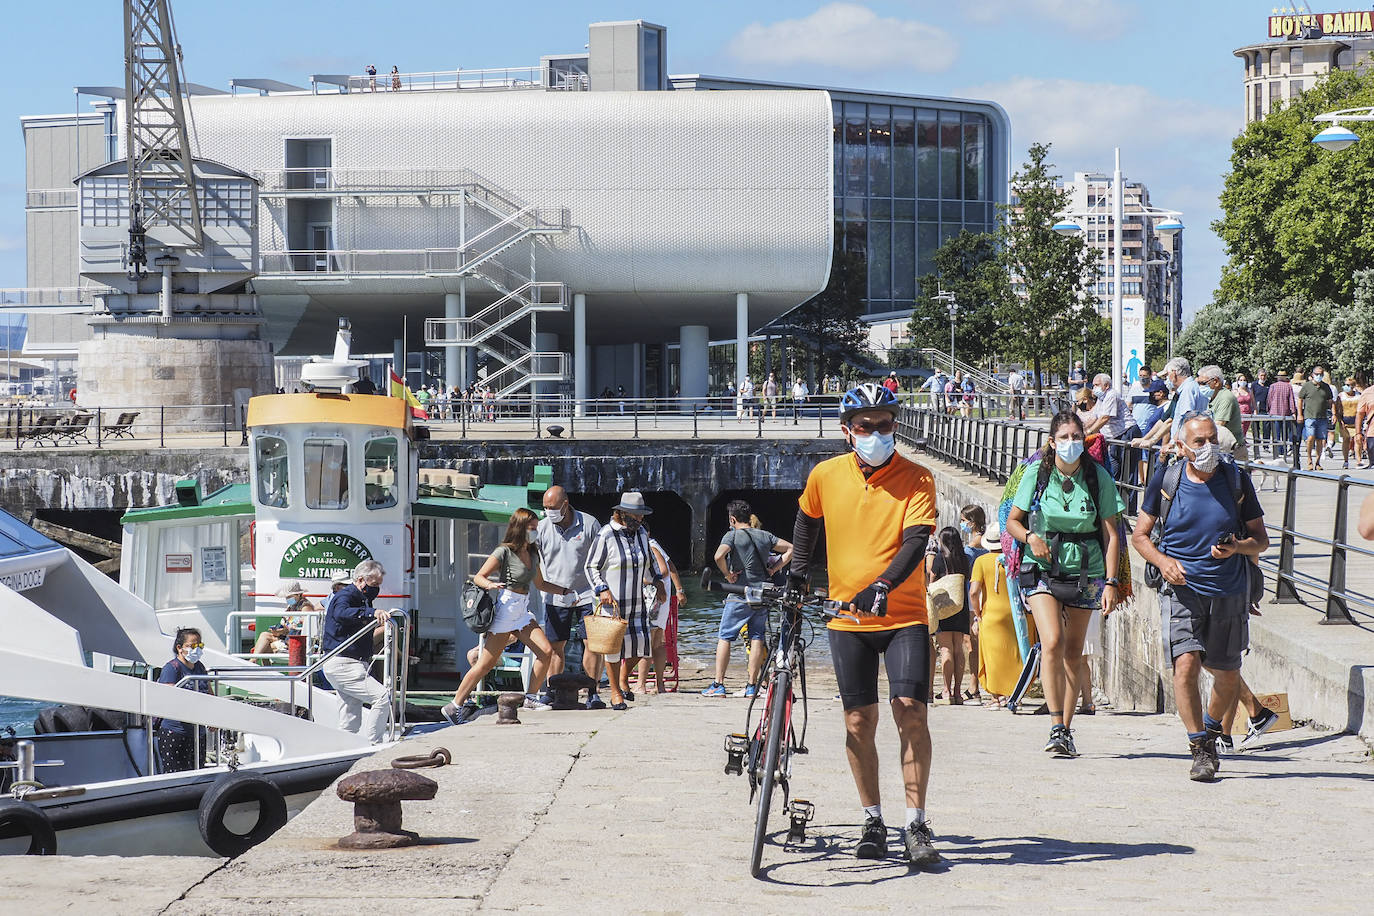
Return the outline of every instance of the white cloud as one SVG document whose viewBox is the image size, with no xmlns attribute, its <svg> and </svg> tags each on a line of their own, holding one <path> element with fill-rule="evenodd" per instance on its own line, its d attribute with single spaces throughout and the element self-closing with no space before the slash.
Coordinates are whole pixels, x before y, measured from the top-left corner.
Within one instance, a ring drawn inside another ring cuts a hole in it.
<svg viewBox="0 0 1374 916">
<path fill-rule="evenodd" d="M 852 3 L 831 3 L 803 18 L 783 20 L 769 24 L 755 23 L 744 28 L 729 42 L 728 53 L 739 60 L 772 65 L 817 65 L 857 71 L 875 71 L 900 68 L 925 72 L 937 72 L 949 69 L 957 58 L 957 40 L 942 28 L 915 20 L 881 17 L 865 6 Z"/>
<path fill-rule="evenodd" d="M 960 5 L 972 21 L 985 24 L 1003 21 L 1013 16 L 1064 29 L 1075 34 L 1100 38 L 1112 38 L 1122 33 L 1135 16 L 1137 8 L 1120 0 L 980 0 L 976 3 Z"/>
<path fill-rule="evenodd" d="M 1167 98 L 1143 86 L 1023 77 L 961 89 L 954 95 L 996 101 L 1008 111 L 1013 125 L 1012 167 L 1019 170 L 1031 142 L 1052 143 L 1050 158 L 1059 174 L 1070 179 L 1074 171 L 1112 171 L 1114 147 L 1121 147 L 1123 172 L 1127 180 L 1145 182 L 1155 206 L 1183 211 L 1185 227 L 1185 311 L 1190 314 L 1210 299 L 1226 256 L 1221 241 L 1210 230 L 1210 222 L 1220 216 L 1218 199 L 1229 164 L 1230 142 L 1242 126 L 1243 111 L 1184 99 Z"/>
<path fill-rule="evenodd" d="M 25 240 L 23 236 L 0 233 L 0 251 L 22 251 L 25 247 Z"/>
</svg>

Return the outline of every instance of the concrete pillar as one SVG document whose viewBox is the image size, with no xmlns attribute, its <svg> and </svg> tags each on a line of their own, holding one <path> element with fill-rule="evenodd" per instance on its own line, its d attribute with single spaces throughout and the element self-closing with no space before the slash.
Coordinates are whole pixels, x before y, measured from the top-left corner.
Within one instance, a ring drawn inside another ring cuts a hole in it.
<svg viewBox="0 0 1374 916">
<path fill-rule="evenodd" d="M 583 415 L 583 403 L 588 396 L 589 370 L 587 355 L 586 328 L 586 294 L 575 294 L 573 298 L 573 360 L 574 394 L 576 401 L 576 415 Z"/>
<path fill-rule="evenodd" d="M 642 342 L 633 342 L 631 362 L 633 368 L 630 394 L 637 399 L 644 397 L 644 377 L 645 347 Z"/>
<path fill-rule="evenodd" d="M 709 368 L 708 361 L 708 327 L 700 325 L 686 325 L 679 328 L 681 397 L 686 398 L 706 398 L 708 391 Z"/>
<path fill-rule="evenodd" d="M 557 394 L 557 382 L 535 382 L 534 391 L 541 399 L 541 412 L 546 414 L 554 410 L 554 405 L 543 400 Z M 559 344 L 558 335 L 550 332 L 537 332 L 535 336 L 536 350 L 542 353 L 551 353 L 559 351 Z M 552 361 L 537 360 L 538 364 L 534 367 L 536 371 L 553 371 Z"/>
<path fill-rule="evenodd" d="M 735 387 L 737 391 L 742 387 L 744 380 L 748 373 L 748 342 L 749 332 L 748 309 L 748 293 L 736 293 L 736 360 Z"/>
<path fill-rule="evenodd" d="M 461 371 L 461 352 L 463 348 L 449 346 L 445 348 L 445 394 L 454 387 L 463 387 L 463 382 Z M 456 319 L 462 317 L 460 311 L 460 296 L 456 293 L 445 293 L 445 319 Z"/>
</svg>

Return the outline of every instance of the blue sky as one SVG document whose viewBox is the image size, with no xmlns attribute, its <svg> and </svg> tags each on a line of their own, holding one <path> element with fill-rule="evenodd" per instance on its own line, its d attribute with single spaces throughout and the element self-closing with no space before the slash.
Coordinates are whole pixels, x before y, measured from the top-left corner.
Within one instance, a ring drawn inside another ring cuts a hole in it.
<svg viewBox="0 0 1374 916">
<path fill-rule="evenodd" d="M 1156 205 L 1185 211 L 1185 307 L 1189 313 L 1210 301 L 1225 254 L 1210 230 L 1233 136 L 1243 127 L 1242 68 L 1232 49 L 1263 39 L 1273 0 L 1152 0 L 892 0 L 888 2 L 618 2 L 485 4 L 412 0 L 396 4 L 347 0 L 238 0 L 234 4 L 172 0 L 189 80 L 226 89 L 231 78 L 269 77 L 307 86 L 310 73 L 358 73 L 368 63 L 410 71 L 533 65 L 541 54 L 581 50 L 591 21 L 642 18 L 667 26 L 669 72 L 722 74 L 840 86 L 985 98 L 1001 103 L 1013 117 L 1013 161 L 1018 165 L 1033 140 L 1053 143 L 1052 157 L 1060 172 L 1111 169 L 1113 146 L 1120 146 L 1127 178 L 1146 182 Z M 54 4 L 7 4 L 3 49 L 9 75 L 0 94 L 0 219 L 0 287 L 24 286 L 24 161 L 19 116 L 73 111 L 73 86 L 122 84 L 121 4 L 116 0 L 68 0 L 57 17 Z"/>
</svg>

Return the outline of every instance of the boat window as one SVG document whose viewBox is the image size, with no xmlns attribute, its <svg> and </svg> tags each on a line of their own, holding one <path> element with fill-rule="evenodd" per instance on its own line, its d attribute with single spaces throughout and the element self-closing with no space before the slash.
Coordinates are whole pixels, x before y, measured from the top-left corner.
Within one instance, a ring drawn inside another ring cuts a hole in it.
<svg viewBox="0 0 1374 916">
<path fill-rule="evenodd" d="M 343 438 L 311 438 L 305 440 L 303 448 L 306 493 L 305 500 L 308 509 L 343 509 L 348 507 L 348 488 L 347 443 Z"/>
<path fill-rule="evenodd" d="M 395 436 L 368 440 L 365 447 L 365 465 L 366 505 L 368 509 L 377 509 L 395 506 L 398 501 L 397 493 L 398 441 Z"/>
<path fill-rule="evenodd" d="M 258 491 L 257 497 L 259 504 L 272 507 L 285 508 L 289 503 L 288 447 L 285 440 L 276 436 L 261 435 L 256 438 Z"/>
</svg>

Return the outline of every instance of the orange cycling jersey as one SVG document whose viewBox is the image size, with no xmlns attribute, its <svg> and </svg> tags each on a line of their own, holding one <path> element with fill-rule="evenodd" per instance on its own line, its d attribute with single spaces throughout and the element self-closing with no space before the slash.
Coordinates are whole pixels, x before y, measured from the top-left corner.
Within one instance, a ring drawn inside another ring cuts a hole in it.
<svg viewBox="0 0 1374 916">
<path fill-rule="evenodd" d="M 935 489 L 931 472 L 898 454 L 866 479 L 853 452 L 822 461 L 811 471 L 798 505 L 807 516 L 824 519 L 831 599 L 849 601 L 882 574 L 898 552 L 905 528 L 935 525 Z M 890 592 L 886 617 L 865 617 L 857 624 L 847 620 L 830 621 L 832 629 L 862 631 L 889 630 L 927 622 L 925 578 L 919 566 L 907 579 Z"/>
</svg>

